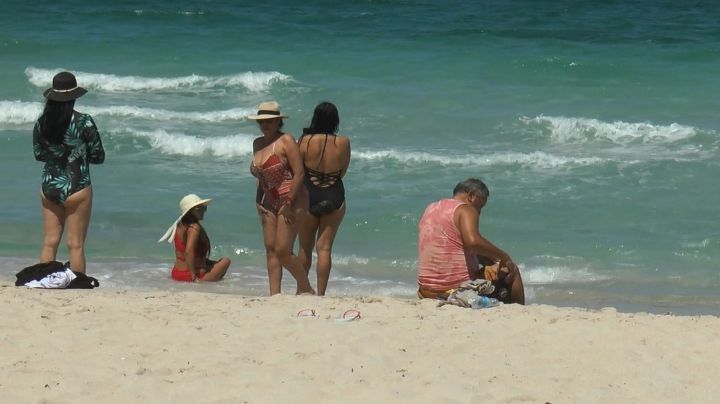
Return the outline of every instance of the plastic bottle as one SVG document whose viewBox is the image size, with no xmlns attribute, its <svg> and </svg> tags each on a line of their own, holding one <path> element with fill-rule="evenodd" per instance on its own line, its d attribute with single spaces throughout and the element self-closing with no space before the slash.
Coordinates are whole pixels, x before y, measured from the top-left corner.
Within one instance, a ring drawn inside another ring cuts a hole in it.
<svg viewBox="0 0 720 404">
<path fill-rule="evenodd" d="M 470 301 L 471 308 L 476 309 L 480 309 L 485 308 L 494 307 L 499 305 L 499 300 L 485 296 L 478 296 L 477 298 Z"/>
</svg>

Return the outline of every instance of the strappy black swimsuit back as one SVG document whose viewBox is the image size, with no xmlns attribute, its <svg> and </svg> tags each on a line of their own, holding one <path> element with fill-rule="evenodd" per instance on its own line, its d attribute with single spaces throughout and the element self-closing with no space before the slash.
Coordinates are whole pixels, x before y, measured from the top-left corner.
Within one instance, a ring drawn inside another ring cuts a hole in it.
<svg viewBox="0 0 720 404">
<path fill-rule="evenodd" d="M 345 194 L 344 185 L 342 179 L 342 170 L 330 172 L 324 172 L 319 169 L 323 164 L 325 150 L 328 142 L 328 138 L 332 136 L 334 144 L 336 138 L 336 134 L 323 134 L 325 137 L 319 159 L 315 168 L 311 168 L 304 164 L 305 174 L 305 185 L 309 192 L 309 212 L 314 216 L 319 217 L 333 212 L 341 208 L 345 200 Z M 315 134 L 310 135 L 302 135 L 310 137 L 307 142 L 307 147 L 309 150 L 310 142 Z"/>
</svg>

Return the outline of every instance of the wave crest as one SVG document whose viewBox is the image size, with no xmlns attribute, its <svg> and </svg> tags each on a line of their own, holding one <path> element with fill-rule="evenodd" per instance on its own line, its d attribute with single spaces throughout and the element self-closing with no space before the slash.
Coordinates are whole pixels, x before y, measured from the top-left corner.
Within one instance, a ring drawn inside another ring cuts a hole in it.
<svg viewBox="0 0 720 404">
<path fill-rule="evenodd" d="M 564 117 L 539 116 L 533 118 L 521 117 L 520 121 L 529 125 L 533 124 L 539 125 L 544 129 L 549 130 L 551 139 L 559 143 L 581 143 L 595 141 L 609 141 L 616 144 L 624 145 L 632 143 L 670 143 L 694 137 L 698 132 L 696 128 L 675 123 L 668 125 L 655 125 L 648 123 L 631 123 L 619 121 L 611 122 L 604 122 L 596 119 Z"/>
<path fill-rule="evenodd" d="M 539 151 L 529 153 L 511 152 L 498 152 L 484 156 L 472 155 L 442 155 L 423 152 L 405 152 L 393 150 L 382 150 L 378 151 L 358 151 L 353 153 L 353 158 L 357 158 L 370 161 L 384 161 L 393 160 L 399 163 L 407 164 L 418 163 L 431 163 L 446 166 L 471 166 L 484 167 L 502 165 L 516 165 L 541 168 L 578 167 L 605 163 L 605 159 L 594 157 L 571 157 L 559 156 Z"/>
<path fill-rule="evenodd" d="M 103 107 L 83 106 L 82 111 L 95 116 L 108 116 L 143 119 L 157 121 L 183 121 L 206 122 L 215 122 L 231 120 L 240 120 L 255 112 L 255 109 L 243 108 L 236 108 L 218 111 L 176 111 L 120 105 L 122 106 L 109 106 Z M 26 124 L 35 122 L 42 112 L 43 104 L 39 102 L 7 101 L 0 101 L 0 124 Z"/>
<path fill-rule="evenodd" d="M 607 276 L 595 273 L 586 268 L 574 268 L 563 266 L 536 266 L 532 267 L 521 267 L 523 280 L 526 285 L 568 284 L 576 284 L 591 283 L 601 281 L 607 279 Z"/>
<path fill-rule="evenodd" d="M 188 90 L 209 89 L 221 87 L 236 88 L 240 87 L 253 92 L 260 92 L 268 90 L 274 83 L 285 83 L 293 80 L 290 76 L 277 72 L 247 72 L 222 76 L 204 76 L 195 74 L 179 77 L 158 77 L 124 76 L 109 74 L 81 72 L 74 72 L 80 85 L 83 87 L 100 91 L 113 92 L 178 90 Z M 30 66 L 24 71 L 30 83 L 38 87 L 46 88 L 51 85 L 53 76 L 64 69 L 41 69 Z"/>
<path fill-rule="evenodd" d="M 43 107 L 42 103 L 27 102 L 19 101 L 0 101 L 0 124 L 15 124 L 19 125 L 31 123 L 34 123 L 42 113 Z"/>
<path fill-rule="evenodd" d="M 126 129 L 121 131 L 111 131 L 110 134 L 114 136 L 122 136 L 128 133 L 133 137 L 147 140 L 152 148 L 160 150 L 162 153 L 174 155 L 192 156 L 211 155 L 221 157 L 234 157 L 252 154 L 252 142 L 254 137 L 250 135 L 234 135 L 211 138 L 204 138 L 182 134 L 172 134 L 160 129 L 152 131 L 142 131 L 131 129 Z"/>
</svg>

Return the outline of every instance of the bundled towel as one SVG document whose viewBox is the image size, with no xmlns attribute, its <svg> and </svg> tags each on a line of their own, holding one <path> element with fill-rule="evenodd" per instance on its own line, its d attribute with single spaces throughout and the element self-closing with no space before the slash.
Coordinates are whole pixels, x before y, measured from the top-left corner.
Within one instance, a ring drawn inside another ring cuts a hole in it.
<svg viewBox="0 0 720 404">
<path fill-rule="evenodd" d="M 495 288 L 489 280 L 483 279 L 477 279 L 463 282 L 460 286 L 452 291 L 448 296 L 446 300 L 439 303 L 439 306 L 450 304 L 462 307 L 469 308 L 471 307 L 471 302 L 481 296 L 488 296 L 494 292 Z"/>
<path fill-rule="evenodd" d="M 23 269 L 16 274 L 16 279 L 15 286 L 22 286 L 31 281 L 38 281 L 53 273 L 64 272 L 66 268 L 66 265 L 57 261 L 50 261 L 36 264 Z"/>
<path fill-rule="evenodd" d="M 32 288 L 59 289 L 91 289 L 99 286 L 98 280 L 81 272 L 75 272 L 71 270 L 69 263 L 63 264 L 57 261 L 51 261 L 33 265 L 23 269 L 16 274 L 15 286 L 24 286 Z"/>
<path fill-rule="evenodd" d="M 67 288 L 76 277 L 75 273 L 70 268 L 65 268 L 63 271 L 55 272 L 48 275 L 38 280 L 33 280 L 25 283 L 25 287 L 35 288 L 54 289 L 63 288 Z"/>
</svg>

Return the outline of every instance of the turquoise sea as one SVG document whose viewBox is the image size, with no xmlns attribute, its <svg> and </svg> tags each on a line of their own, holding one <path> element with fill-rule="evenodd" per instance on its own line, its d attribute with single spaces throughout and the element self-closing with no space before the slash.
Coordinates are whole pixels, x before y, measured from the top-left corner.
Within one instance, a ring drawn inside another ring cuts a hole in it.
<svg viewBox="0 0 720 404">
<path fill-rule="evenodd" d="M 348 212 L 336 242 L 329 294 L 415 296 L 416 224 L 426 204 L 449 195 L 457 181 L 478 176 L 490 186 L 491 198 L 481 217 L 481 233 L 510 253 L 523 271 L 529 303 L 683 314 L 720 314 L 720 136 L 720 23 L 720 5 L 710 2 L 643 1 L 417 1 L 367 0 L 298 2 L 274 0 L 257 3 L 229 1 L 4 1 L 0 21 L 0 207 L 0 279 L 11 282 L 19 269 L 36 261 L 42 237 L 38 191 L 42 164 L 33 160 L 31 129 L 42 108 L 42 93 L 58 70 L 71 70 L 89 93 L 77 101 L 76 109 L 94 115 L 108 155 L 104 165 L 91 167 L 95 198 L 87 250 L 90 271 L 106 288 L 199 289 L 223 293 L 267 294 L 267 282 L 260 228 L 253 201 L 255 181 L 249 172 L 252 139 L 260 133 L 255 124 L 244 119 L 262 100 L 277 99 L 289 117 L 284 127 L 297 136 L 308 124 L 315 104 L 327 100 L 339 106 L 342 132 L 351 138 L 354 156 L 346 179 Z M 214 199 L 205 221 L 216 255 L 228 255 L 234 261 L 228 279 L 216 285 L 180 285 L 168 279 L 173 247 L 155 242 L 177 216 L 177 200 L 190 191 Z M 284 291 L 293 291 L 291 276 L 286 272 Z"/>
</svg>

